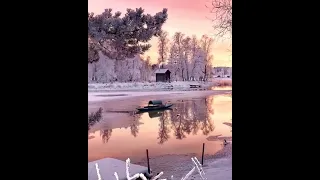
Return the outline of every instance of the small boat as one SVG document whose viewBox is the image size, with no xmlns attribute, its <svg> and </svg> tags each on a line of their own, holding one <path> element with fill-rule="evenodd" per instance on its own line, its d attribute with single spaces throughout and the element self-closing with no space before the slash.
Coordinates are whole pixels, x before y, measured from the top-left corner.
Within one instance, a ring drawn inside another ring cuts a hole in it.
<svg viewBox="0 0 320 180">
<path fill-rule="evenodd" d="M 170 108 L 173 104 L 163 104 L 161 100 L 152 100 L 148 102 L 148 106 L 143 107 L 139 108 L 137 108 L 137 110 L 146 112 L 147 111 L 163 110 Z"/>
</svg>

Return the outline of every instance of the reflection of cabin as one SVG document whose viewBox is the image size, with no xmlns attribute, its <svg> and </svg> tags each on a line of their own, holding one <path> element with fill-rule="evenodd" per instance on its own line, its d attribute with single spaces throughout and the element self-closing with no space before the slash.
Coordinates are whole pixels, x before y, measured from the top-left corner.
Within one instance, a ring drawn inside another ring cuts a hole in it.
<svg viewBox="0 0 320 180">
<path fill-rule="evenodd" d="M 156 82 L 170 82 L 170 74 L 171 72 L 167 69 L 158 69 L 155 71 L 156 77 Z"/>
</svg>

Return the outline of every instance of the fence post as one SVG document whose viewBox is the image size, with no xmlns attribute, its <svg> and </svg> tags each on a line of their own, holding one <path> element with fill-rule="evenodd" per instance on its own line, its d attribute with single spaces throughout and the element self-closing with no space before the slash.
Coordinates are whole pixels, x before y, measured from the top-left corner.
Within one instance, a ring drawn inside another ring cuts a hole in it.
<svg viewBox="0 0 320 180">
<path fill-rule="evenodd" d="M 149 158 L 148 149 L 146 149 L 147 158 L 148 172 L 150 176 L 150 169 Z"/>
<path fill-rule="evenodd" d="M 203 167 L 204 164 L 204 155 L 205 143 L 203 143 L 202 154 L 202 160 L 201 163 Z"/>
</svg>

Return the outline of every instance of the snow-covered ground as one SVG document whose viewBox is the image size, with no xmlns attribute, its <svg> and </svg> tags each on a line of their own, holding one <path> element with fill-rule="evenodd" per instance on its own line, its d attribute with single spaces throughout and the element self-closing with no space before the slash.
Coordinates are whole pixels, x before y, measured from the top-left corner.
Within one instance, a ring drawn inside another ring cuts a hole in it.
<svg viewBox="0 0 320 180">
<path fill-rule="evenodd" d="M 170 180 L 172 174 L 175 180 L 181 179 L 183 177 L 195 166 L 190 158 L 197 156 L 192 154 L 177 155 L 173 154 L 171 155 L 166 155 L 154 157 L 150 157 L 150 161 L 151 169 L 153 166 L 153 173 L 156 174 L 162 171 L 164 174 L 160 177 Z M 208 180 L 232 180 L 232 142 L 226 146 L 220 151 L 214 155 L 204 155 L 204 163 L 203 170 L 207 179 Z M 197 170 L 187 179 L 189 180 L 202 180 Z M 146 164 L 146 159 L 144 159 L 140 162 L 135 163 L 141 165 Z M 201 160 L 199 157 L 198 159 L 200 162 Z"/>
<path fill-rule="evenodd" d="M 126 175 L 126 162 L 119 160 L 111 158 L 105 158 L 100 160 L 94 161 L 88 163 L 88 180 L 97 180 L 99 179 L 96 168 L 96 162 L 98 165 L 99 173 L 101 177 L 101 179 L 108 180 L 116 179 L 114 175 L 115 172 L 117 172 L 119 180 L 127 180 Z M 130 169 L 129 167 L 130 176 L 133 176 L 134 174 L 141 173 L 145 174 L 148 172 L 148 168 L 143 166 L 132 164 L 130 162 Z"/>
<path fill-rule="evenodd" d="M 95 180 L 99 179 L 97 173 L 95 164 L 98 164 L 99 173 L 102 179 L 115 179 L 114 172 L 117 172 L 119 180 L 126 180 L 126 166 L 124 161 L 119 160 L 111 158 L 105 158 L 100 160 L 94 161 L 88 163 L 88 180 Z M 204 173 L 205 173 L 204 177 L 208 180 L 232 180 L 232 157 L 224 157 L 226 158 L 213 159 L 205 162 L 205 166 L 203 168 Z M 194 165 L 190 158 L 190 162 L 186 165 L 181 164 L 175 167 L 175 171 L 163 171 L 164 175 L 160 177 L 170 177 L 172 174 L 174 180 L 178 180 L 187 173 L 189 169 L 190 171 Z M 137 173 L 147 174 L 147 167 L 142 166 L 134 164 L 130 164 L 130 170 L 129 168 L 130 177 Z M 200 176 L 197 170 L 187 179 L 201 180 Z M 173 173 L 170 175 L 167 173 Z"/>
<path fill-rule="evenodd" d="M 208 180 L 232 180 L 232 140 L 230 144 L 229 144 L 223 149 L 218 153 L 214 155 L 215 158 L 210 159 L 205 162 L 205 166 L 203 168 L 204 173 L 205 171 L 205 176 L 206 176 Z M 194 177 L 194 179 L 201 179 L 197 173 Z"/>
<path fill-rule="evenodd" d="M 203 170 L 205 173 L 205 178 L 206 176 L 208 180 L 232 180 L 232 158 L 220 158 L 222 159 L 212 160 L 209 162 L 207 162 L 207 164 L 204 168 L 203 166 Z M 200 179 L 200 177 L 198 175 L 194 175 L 194 179 Z M 198 176 L 198 178 L 196 177 Z"/>
<path fill-rule="evenodd" d="M 210 82 L 206 82 L 186 81 L 181 81 L 168 83 L 156 82 L 139 82 L 121 83 L 117 82 L 111 83 L 92 83 L 88 84 L 88 91 L 92 92 L 107 91 L 116 91 L 141 90 L 139 91 L 146 90 L 144 91 L 151 90 L 190 90 L 190 85 L 198 85 L 202 87 L 200 88 L 208 88 L 214 86 L 231 86 L 232 82 L 231 78 L 216 78 Z"/>
</svg>

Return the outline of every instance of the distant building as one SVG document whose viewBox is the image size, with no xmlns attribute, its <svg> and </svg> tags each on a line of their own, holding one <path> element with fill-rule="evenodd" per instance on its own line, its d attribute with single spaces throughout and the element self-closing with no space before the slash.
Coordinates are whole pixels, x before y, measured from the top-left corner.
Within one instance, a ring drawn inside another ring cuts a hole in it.
<svg viewBox="0 0 320 180">
<path fill-rule="evenodd" d="M 213 70 L 213 76 L 216 77 L 230 77 L 231 79 L 232 75 L 232 67 L 214 67 Z"/>
<path fill-rule="evenodd" d="M 156 82 L 170 82 L 170 74 L 171 72 L 167 69 L 158 69 L 154 72 L 156 76 Z"/>
</svg>

